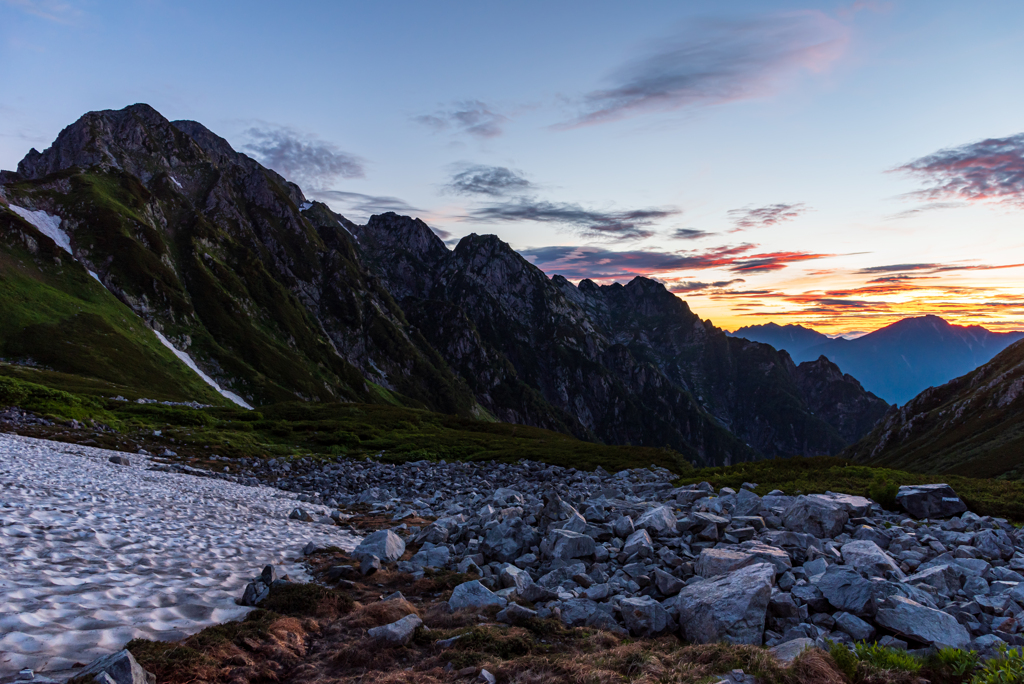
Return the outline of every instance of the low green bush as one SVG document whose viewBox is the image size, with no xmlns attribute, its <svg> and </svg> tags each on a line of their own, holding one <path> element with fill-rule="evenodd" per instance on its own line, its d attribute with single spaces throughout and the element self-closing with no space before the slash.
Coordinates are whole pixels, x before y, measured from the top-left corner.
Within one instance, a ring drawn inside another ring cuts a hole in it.
<svg viewBox="0 0 1024 684">
<path fill-rule="evenodd" d="M 1017 648 L 1012 649 L 1002 644 L 1000 648 L 1000 656 L 987 661 L 971 680 L 971 684 L 1019 684 L 1024 681 L 1024 650 Z"/>
</svg>

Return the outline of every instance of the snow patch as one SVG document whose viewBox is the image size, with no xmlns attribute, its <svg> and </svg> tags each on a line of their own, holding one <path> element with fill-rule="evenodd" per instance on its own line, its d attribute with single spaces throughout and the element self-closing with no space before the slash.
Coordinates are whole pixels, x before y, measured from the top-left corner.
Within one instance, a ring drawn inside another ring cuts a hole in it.
<svg viewBox="0 0 1024 684">
<path fill-rule="evenodd" d="M 183 189 L 183 187 L 177 179 L 172 176 L 169 176 L 171 181 L 180 189 Z"/>
<path fill-rule="evenodd" d="M 103 285 L 102 281 L 98 275 L 98 274 L 91 270 L 88 270 L 89 275 L 102 285 Z"/>
<path fill-rule="evenodd" d="M 313 207 L 313 203 L 306 201 L 308 202 L 303 202 L 300 206 L 300 211 L 305 211 Z"/>
<path fill-rule="evenodd" d="M 222 389 L 211 377 L 206 374 L 197 366 L 192 358 L 186 352 L 180 351 L 173 346 L 167 338 L 158 331 L 154 330 L 155 334 L 161 343 L 169 349 L 184 363 L 192 370 L 201 377 L 202 380 L 212 387 L 222 395 L 242 407 L 251 410 L 253 407 L 236 394 L 227 390 Z"/>
<path fill-rule="evenodd" d="M 73 256 L 70 239 L 67 233 L 60 228 L 61 217 L 51 215 L 42 210 L 34 211 L 10 204 L 9 208 L 36 228 L 42 233 L 53 240 L 57 245 Z"/>
</svg>

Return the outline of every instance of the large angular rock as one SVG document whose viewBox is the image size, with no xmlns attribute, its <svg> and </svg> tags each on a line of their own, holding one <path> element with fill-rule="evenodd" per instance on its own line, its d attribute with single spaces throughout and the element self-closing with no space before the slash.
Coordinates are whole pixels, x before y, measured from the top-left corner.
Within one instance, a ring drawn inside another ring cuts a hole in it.
<svg viewBox="0 0 1024 684">
<path fill-rule="evenodd" d="M 872 625 L 861 619 L 847 612 L 839 612 L 833 615 L 835 622 L 835 628 L 847 634 L 856 641 L 866 641 L 874 638 L 876 631 Z"/>
<path fill-rule="evenodd" d="M 827 492 L 824 494 L 816 494 L 811 496 L 820 500 L 827 501 L 844 509 L 851 518 L 858 517 L 863 517 L 868 514 L 872 503 L 870 499 L 860 496 L 831 492 Z"/>
<path fill-rule="evenodd" d="M 953 616 L 941 611 L 933 609 L 906 598 L 898 596 L 892 596 L 877 611 L 875 621 L 881 626 L 919 642 L 941 648 L 949 647 L 962 649 L 969 645 L 971 638 L 966 628 L 957 621 Z"/>
<path fill-rule="evenodd" d="M 934 587 L 940 595 L 947 597 L 953 597 L 962 586 L 961 577 L 963 573 L 946 564 L 942 564 L 922 570 L 908 577 L 903 581 L 907 584 L 917 586 L 925 585 Z"/>
<path fill-rule="evenodd" d="M 849 517 L 847 509 L 841 504 L 819 495 L 800 495 L 785 511 L 783 517 L 783 523 L 787 530 L 809 534 L 819 538 L 832 538 L 841 532 Z"/>
<path fill-rule="evenodd" d="M 127 649 L 96 659 L 83 670 L 75 675 L 83 681 L 89 681 L 96 678 L 106 681 L 101 675 L 105 672 L 115 684 L 147 684 L 147 673 Z"/>
<path fill-rule="evenodd" d="M 548 548 L 547 552 L 550 558 L 567 561 L 572 559 L 593 556 L 595 549 L 595 542 L 593 538 L 583 534 L 562 529 L 552 529 L 545 541 Z"/>
<path fill-rule="evenodd" d="M 417 628 L 423 624 L 421 619 L 416 614 L 411 614 L 387 625 L 369 629 L 368 636 L 381 644 L 389 646 L 403 646 L 411 640 Z"/>
<path fill-rule="evenodd" d="M 872 541 L 868 540 L 858 540 L 845 543 L 841 548 L 841 553 L 845 564 L 870 577 L 879 577 L 886 578 L 888 572 L 892 572 L 899 578 L 903 578 L 904 574 L 894 560 Z"/>
<path fill-rule="evenodd" d="M 646 530 L 638 529 L 627 538 L 623 546 L 623 552 L 628 556 L 639 553 L 641 557 L 649 557 L 653 555 L 654 551 L 653 544 L 649 535 Z"/>
<path fill-rule="evenodd" d="M 411 561 L 426 568 L 445 568 L 450 560 L 451 554 L 448 547 L 441 545 L 437 545 L 427 542 L 422 545 L 418 552 L 411 557 Z"/>
<path fill-rule="evenodd" d="M 659 634 L 667 630 L 672 624 L 672 619 L 669 613 L 659 602 L 648 596 L 639 596 L 623 599 L 619 604 L 623 620 L 627 629 L 634 635 L 648 637 Z"/>
<path fill-rule="evenodd" d="M 646 529 L 649 534 L 658 535 L 677 535 L 676 518 L 671 508 L 667 506 L 661 506 L 651 509 L 646 512 L 637 519 L 634 525 L 636 529 Z"/>
<path fill-rule="evenodd" d="M 383 562 L 395 562 L 405 553 L 406 543 L 396 534 L 390 530 L 379 530 L 366 536 L 355 550 L 351 553 L 351 557 L 358 561 L 371 556 L 375 556 Z"/>
<path fill-rule="evenodd" d="M 776 659 L 785 664 L 789 664 L 805 650 L 815 647 L 815 640 L 807 637 L 800 637 L 780 644 L 770 649 L 770 652 Z"/>
<path fill-rule="evenodd" d="M 754 563 L 754 557 L 737 549 L 717 548 L 706 548 L 701 551 L 695 568 L 696 574 L 706 578 L 721 576 Z"/>
<path fill-rule="evenodd" d="M 480 546 L 480 552 L 488 559 L 499 562 L 512 562 L 526 550 L 538 544 L 539 537 L 535 529 L 524 522 L 523 518 L 512 518 L 504 521 L 488 530 L 484 539 Z"/>
<path fill-rule="evenodd" d="M 504 608 L 507 604 L 507 600 L 495 594 L 476 579 L 456 586 L 451 597 L 447 603 L 452 611 L 469 608 L 478 609 L 493 606 Z"/>
<path fill-rule="evenodd" d="M 968 508 L 948 484 L 930 484 L 926 485 L 900 486 L 895 500 L 909 514 L 917 519 L 932 518 L 947 518 L 965 512 Z"/>
<path fill-rule="evenodd" d="M 852 567 L 837 565 L 832 565 L 816 580 L 816 586 L 832 606 L 839 610 L 845 611 L 858 615 L 872 615 L 874 607 L 874 595 L 872 583 L 863 577 Z"/>
<path fill-rule="evenodd" d="M 774 569 L 770 564 L 763 563 L 742 568 L 721 578 L 692 584 L 681 590 L 676 600 L 682 636 L 688 641 L 696 643 L 712 643 L 724 641 L 734 644 L 760 645 L 763 637 L 767 608 L 771 594 Z"/>
</svg>

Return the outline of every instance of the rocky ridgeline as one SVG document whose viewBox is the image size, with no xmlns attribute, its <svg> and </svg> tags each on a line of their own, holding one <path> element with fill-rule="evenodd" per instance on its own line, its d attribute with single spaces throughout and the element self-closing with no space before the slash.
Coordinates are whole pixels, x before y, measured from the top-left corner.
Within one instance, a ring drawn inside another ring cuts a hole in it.
<svg viewBox="0 0 1024 684">
<path fill-rule="evenodd" d="M 302 461 L 263 463 L 252 476 L 278 473 L 277 485 L 295 491 L 312 503 L 344 508 L 362 504 L 372 513 L 390 515 L 395 526 L 369 534 L 351 556 L 360 566 L 335 566 L 329 576 L 333 579 L 390 565 L 419 576 L 428 568 L 477 573 L 479 579 L 457 586 L 449 602 L 451 609 L 498 607 L 500 621 L 556 617 L 568 626 L 591 626 L 644 637 L 677 631 L 686 641 L 764 644 L 793 655 L 806 645 L 871 640 L 901 648 L 960 647 L 991 654 L 999 644 L 1024 645 L 1024 533 L 1003 520 L 974 515 L 946 484 L 902 488 L 897 499 L 905 513 L 889 512 L 867 498 L 833 493 L 791 496 L 775 490 L 759 497 L 754 484 L 715 492 L 708 483 L 674 488 L 670 471 L 660 469 L 586 472 L 535 463 L 409 463 L 400 465 L 347 461 L 320 466 Z M 419 527 L 401 521 L 413 518 L 437 518 Z M 338 515 L 314 520 L 333 525 Z M 418 550 L 408 558 L 407 545 Z"/>
</svg>

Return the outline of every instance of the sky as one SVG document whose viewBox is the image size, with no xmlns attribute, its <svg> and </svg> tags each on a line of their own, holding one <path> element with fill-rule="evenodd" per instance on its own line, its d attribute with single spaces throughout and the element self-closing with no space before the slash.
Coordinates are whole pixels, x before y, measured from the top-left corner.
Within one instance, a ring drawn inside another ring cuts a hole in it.
<svg viewBox="0 0 1024 684">
<path fill-rule="evenodd" d="M 0 168 L 14 169 L 29 148 L 45 149 L 62 129 L 86 112 L 147 102 L 169 119 L 195 119 L 357 223 L 385 210 L 421 217 L 452 247 L 468 233 L 496 234 L 547 273 L 606 284 L 643 276 L 662 281 L 698 314 L 729 330 L 769 322 L 802 324 L 830 334 L 856 335 L 910 316 L 930 314 L 999 331 L 1024 329 L 1024 9 L 1020 2 L 740 2 L 342 2 L 103 0 L 0 0 Z"/>
</svg>

